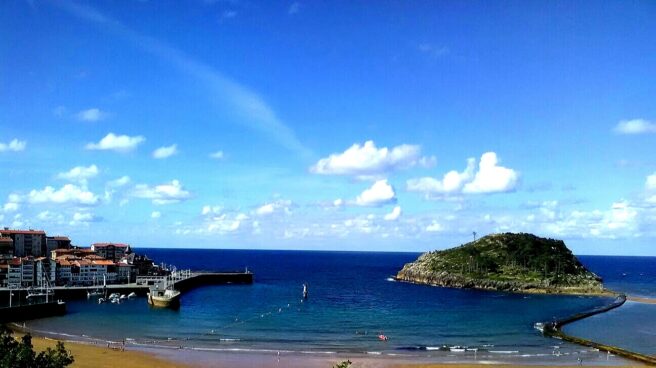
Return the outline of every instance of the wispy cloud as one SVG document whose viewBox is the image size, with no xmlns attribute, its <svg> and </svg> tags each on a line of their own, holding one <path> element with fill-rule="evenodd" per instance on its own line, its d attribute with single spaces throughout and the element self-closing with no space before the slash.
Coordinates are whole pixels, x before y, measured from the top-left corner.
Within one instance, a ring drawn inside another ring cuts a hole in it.
<svg viewBox="0 0 656 368">
<path fill-rule="evenodd" d="M 226 10 L 221 13 L 219 21 L 221 22 L 226 21 L 230 19 L 234 18 L 237 16 L 237 12 L 234 10 Z"/>
<path fill-rule="evenodd" d="M 428 43 L 423 43 L 418 46 L 418 50 L 423 53 L 433 58 L 437 58 L 442 57 L 446 55 L 450 52 L 449 48 L 442 46 L 438 46 Z"/>
<path fill-rule="evenodd" d="M 291 15 L 297 14 L 300 10 L 301 4 L 298 2 L 293 2 L 290 6 L 288 10 L 288 14 Z"/>
<path fill-rule="evenodd" d="M 178 153 L 177 146 L 176 144 L 172 144 L 174 145 L 160 147 L 153 151 L 153 155 L 152 153 L 153 158 L 158 159 L 164 159 L 172 156 L 177 154 Z"/>
<path fill-rule="evenodd" d="M 220 160 L 224 158 L 224 152 L 220 150 L 215 152 L 214 152 L 209 155 L 209 157 L 218 160 Z"/>
<path fill-rule="evenodd" d="M 656 133 L 656 123 L 651 122 L 643 119 L 635 119 L 631 120 L 625 120 L 621 121 L 615 126 L 614 131 L 619 134 L 632 135 L 652 133 Z"/>
<path fill-rule="evenodd" d="M 107 113 L 97 108 L 88 108 L 90 109 L 83 110 L 79 112 L 75 115 L 78 120 L 83 121 L 90 122 L 94 122 L 99 121 L 107 117 Z"/>
<path fill-rule="evenodd" d="M 26 145 L 26 141 L 21 141 L 17 139 L 14 139 L 8 143 L 0 143 L 0 152 L 10 151 L 19 152 L 17 151 L 22 151 L 25 149 Z"/>
<path fill-rule="evenodd" d="M 214 102 L 230 106 L 233 113 L 240 117 L 237 122 L 262 133 L 282 146 L 306 157 L 312 156 L 312 152 L 300 142 L 294 131 L 281 120 L 263 98 L 254 91 L 243 85 L 229 78 L 210 66 L 194 59 L 183 52 L 159 40 L 138 33 L 116 20 L 105 15 L 92 7 L 82 5 L 69 1 L 56 2 L 56 5 L 78 18 L 101 26 L 107 31 L 115 34 L 133 43 L 143 50 L 152 54 L 168 62 L 182 72 L 203 84 L 210 92 L 208 98 Z"/>
</svg>

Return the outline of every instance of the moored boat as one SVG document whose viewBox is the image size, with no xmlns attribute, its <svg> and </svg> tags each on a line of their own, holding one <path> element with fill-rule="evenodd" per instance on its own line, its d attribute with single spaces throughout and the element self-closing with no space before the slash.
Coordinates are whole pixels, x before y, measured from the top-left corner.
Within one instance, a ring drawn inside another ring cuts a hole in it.
<svg viewBox="0 0 656 368">
<path fill-rule="evenodd" d="M 147 295 L 148 303 L 153 306 L 158 307 L 165 307 L 174 308 L 179 306 L 179 300 L 181 295 L 180 291 L 169 288 L 163 290 L 155 287 L 150 289 L 150 291 Z"/>
</svg>

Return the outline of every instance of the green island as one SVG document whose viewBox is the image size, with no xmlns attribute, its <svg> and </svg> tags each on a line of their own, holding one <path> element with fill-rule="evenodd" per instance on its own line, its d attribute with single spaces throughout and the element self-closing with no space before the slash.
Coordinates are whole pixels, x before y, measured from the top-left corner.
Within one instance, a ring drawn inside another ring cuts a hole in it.
<svg viewBox="0 0 656 368">
<path fill-rule="evenodd" d="M 615 295 L 604 287 L 601 278 L 589 270 L 575 257 L 562 240 L 548 239 L 525 233 L 501 233 L 488 235 L 454 248 L 424 253 L 416 261 L 406 264 L 396 275 L 396 280 L 444 287 L 465 288 L 525 293 L 603 295 Z"/>
</svg>

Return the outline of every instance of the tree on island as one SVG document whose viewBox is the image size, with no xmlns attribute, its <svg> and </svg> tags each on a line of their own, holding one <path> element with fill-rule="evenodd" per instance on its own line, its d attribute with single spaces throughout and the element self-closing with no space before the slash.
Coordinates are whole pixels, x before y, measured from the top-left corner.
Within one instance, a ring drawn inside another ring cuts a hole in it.
<svg viewBox="0 0 656 368">
<path fill-rule="evenodd" d="M 4 326 L 0 326 L 0 368 L 62 368 L 68 366 L 74 362 L 74 358 L 65 348 L 63 342 L 58 342 L 55 349 L 49 348 L 44 351 L 37 354 L 33 349 L 31 334 L 24 335 L 19 341 L 12 336 L 12 332 Z"/>
</svg>

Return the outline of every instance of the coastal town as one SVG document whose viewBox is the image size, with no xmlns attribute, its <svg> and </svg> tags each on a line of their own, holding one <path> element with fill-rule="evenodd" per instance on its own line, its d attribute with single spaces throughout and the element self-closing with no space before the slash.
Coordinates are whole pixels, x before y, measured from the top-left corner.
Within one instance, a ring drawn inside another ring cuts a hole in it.
<svg viewBox="0 0 656 368">
<path fill-rule="evenodd" d="M 24 288 L 50 286 L 90 286 L 108 284 L 122 284 L 135 283 L 137 276 L 163 275 L 166 271 L 144 255 L 139 255 L 134 252 L 129 244 L 108 242 L 94 243 L 87 247 L 74 246 L 68 236 L 48 236 L 44 230 L 26 229 L 10 229 L 6 227 L 0 230 L 0 288 Z"/>
</svg>

